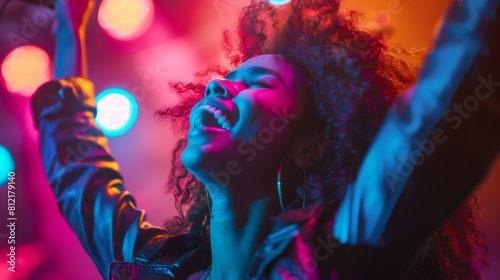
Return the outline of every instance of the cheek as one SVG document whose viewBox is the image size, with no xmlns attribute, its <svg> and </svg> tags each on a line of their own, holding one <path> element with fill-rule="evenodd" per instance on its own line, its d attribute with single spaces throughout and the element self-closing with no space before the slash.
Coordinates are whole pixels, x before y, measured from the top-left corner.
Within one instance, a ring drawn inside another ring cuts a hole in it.
<svg viewBox="0 0 500 280">
<path fill-rule="evenodd" d="M 254 130 L 254 136 L 255 142 L 261 146 L 263 151 L 270 152 L 280 151 L 285 148 L 291 126 L 294 120 L 298 115 L 292 111 L 293 105 L 286 102 L 290 100 L 276 98 L 270 102 L 266 96 L 265 100 L 256 99 L 255 107 L 259 110 L 259 120 L 258 129 Z"/>
<path fill-rule="evenodd" d="M 280 134 L 285 134 L 289 126 L 298 115 L 296 111 L 297 105 L 296 100 L 287 96 L 272 91 L 259 91 L 247 94 L 243 94 L 237 97 L 238 101 L 237 100 L 238 105 L 244 114 L 247 120 L 244 125 L 242 132 L 247 136 L 241 140 L 245 140 L 249 137 L 256 137 L 264 139 L 264 142 L 272 142 L 266 139 L 269 134 L 274 135 L 273 139 L 277 137 L 280 138 Z"/>
<path fill-rule="evenodd" d="M 281 133 L 287 131 L 289 126 L 298 116 L 297 108 L 299 104 L 296 104 L 296 100 L 287 96 L 280 95 L 276 95 L 272 96 L 262 94 L 261 96 L 257 95 L 255 101 L 256 107 L 260 109 L 264 117 L 265 121 L 264 125 L 276 133 Z"/>
<path fill-rule="evenodd" d="M 295 108 L 296 103 L 294 99 L 289 97 L 284 94 L 272 91 L 262 91 L 254 94 L 253 98 L 256 105 L 261 111 L 266 112 L 273 112 L 277 110 L 281 111 L 286 110 L 290 112 Z"/>
</svg>

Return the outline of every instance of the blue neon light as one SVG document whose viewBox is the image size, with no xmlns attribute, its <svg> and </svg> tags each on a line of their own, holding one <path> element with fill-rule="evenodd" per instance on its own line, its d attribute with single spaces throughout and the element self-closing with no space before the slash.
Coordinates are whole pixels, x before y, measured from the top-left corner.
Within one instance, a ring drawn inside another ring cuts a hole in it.
<svg viewBox="0 0 500 280">
<path fill-rule="evenodd" d="M 101 92 L 96 98 L 97 110 L 96 123 L 106 136 L 111 137 L 117 137 L 127 132 L 134 124 L 138 115 L 138 104 L 132 95 L 124 89 L 118 88 L 110 88 Z"/>
</svg>

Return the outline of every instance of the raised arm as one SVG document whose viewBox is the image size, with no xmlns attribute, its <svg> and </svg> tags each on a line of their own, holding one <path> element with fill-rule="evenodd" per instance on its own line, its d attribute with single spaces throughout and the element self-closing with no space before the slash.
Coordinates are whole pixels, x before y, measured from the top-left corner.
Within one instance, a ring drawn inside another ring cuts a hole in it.
<svg viewBox="0 0 500 280">
<path fill-rule="evenodd" d="M 340 206 L 333 230 L 334 237 L 343 243 L 353 246 L 364 245 L 380 248 L 395 248 L 416 250 L 430 232 L 458 207 L 479 183 L 500 150 L 500 95 L 499 43 L 498 36 L 499 32 L 499 0 L 464 0 L 455 2 L 448 11 L 435 41 L 434 49 L 427 58 L 420 75 L 418 84 L 396 100 L 379 132 L 362 165 L 355 182 L 349 187 L 345 198 Z M 407 257 L 400 255 L 400 259 Z"/>
<path fill-rule="evenodd" d="M 65 1 L 55 1 L 56 18 L 53 31 L 56 39 L 55 64 L 55 78 L 64 78 L 70 76 L 76 76 L 84 78 L 88 78 L 87 64 L 86 55 L 86 32 L 89 19 L 92 14 L 95 4 L 95 0 L 88 0 L 76 1 L 67 0 Z"/>
<path fill-rule="evenodd" d="M 107 140 L 96 126 L 94 119 L 96 113 L 93 84 L 81 76 L 86 77 L 85 62 L 84 37 L 86 22 L 92 10 L 93 1 L 57 1 L 57 24 L 55 30 L 57 45 L 55 58 L 56 80 L 46 83 L 39 88 L 32 98 L 31 102 L 35 125 L 39 132 L 40 146 L 45 172 L 56 197 L 61 212 L 94 262 L 103 277 L 107 278 L 109 264 L 114 261 L 131 261 L 133 254 L 148 244 L 166 236 L 162 229 L 150 226 L 145 220 L 144 212 L 136 209 L 134 200 L 124 188 L 117 164 L 111 156 L 107 144 Z"/>
</svg>

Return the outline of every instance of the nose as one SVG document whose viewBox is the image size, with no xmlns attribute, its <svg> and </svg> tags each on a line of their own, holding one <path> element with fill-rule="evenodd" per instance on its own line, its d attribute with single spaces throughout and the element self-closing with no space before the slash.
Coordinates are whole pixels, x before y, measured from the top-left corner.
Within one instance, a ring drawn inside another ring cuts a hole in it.
<svg viewBox="0 0 500 280">
<path fill-rule="evenodd" d="M 206 97 L 211 96 L 216 96 L 220 97 L 229 98 L 229 93 L 227 87 L 225 84 L 226 81 L 221 79 L 212 79 L 208 84 L 205 90 L 204 96 Z"/>
</svg>

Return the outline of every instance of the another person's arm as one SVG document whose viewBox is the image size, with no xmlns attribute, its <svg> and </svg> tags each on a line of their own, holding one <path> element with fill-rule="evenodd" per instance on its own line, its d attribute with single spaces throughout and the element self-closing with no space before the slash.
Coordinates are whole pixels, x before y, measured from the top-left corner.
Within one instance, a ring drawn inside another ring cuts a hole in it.
<svg viewBox="0 0 500 280">
<path fill-rule="evenodd" d="M 427 58 L 420 75 L 418 84 L 396 100 L 378 134 L 361 167 L 356 181 L 350 186 L 337 214 L 333 231 L 334 238 L 354 248 L 365 246 L 385 250 L 385 257 L 387 267 L 397 271 L 400 260 L 408 260 L 432 231 L 449 215 L 454 211 L 481 181 L 500 150 L 500 95 L 499 37 L 499 0 L 465 0 L 454 3 L 447 13 L 440 31 L 436 38 L 434 49 Z M 378 254 L 379 264 L 385 259 Z M 352 258 L 358 258 L 354 252 Z"/>
<path fill-rule="evenodd" d="M 70 76 L 76 76 L 84 78 L 88 78 L 87 62 L 86 57 L 86 32 L 89 19 L 93 12 L 95 4 L 95 0 L 88 0 L 76 1 L 67 0 L 65 1 L 55 1 L 55 8 L 56 16 L 53 31 L 56 41 L 56 49 L 54 58 L 55 62 L 55 79 L 64 78 Z"/>
<path fill-rule="evenodd" d="M 96 126 L 94 119 L 96 113 L 93 87 L 92 83 L 81 77 L 86 77 L 84 42 L 85 21 L 90 15 L 93 3 L 85 1 L 57 1 L 57 25 L 55 29 L 57 44 L 55 59 L 56 80 L 46 83 L 39 88 L 32 98 L 32 110 L 36 126 L 39 131 L 40 146 L 45 172 L 56 197 L 60 210 L 104 278 L 107 277 L 109 264 L 113 261 L 131 261 L 133 255 L 136 251 L 166 235 L 163 229 L 150 226 L 145 220 L 144 212 L 136 209 L 134 200 L 124 188 L 117 164 L 111 156 L 107 144 L 107 140 Z"/>
</svg>

